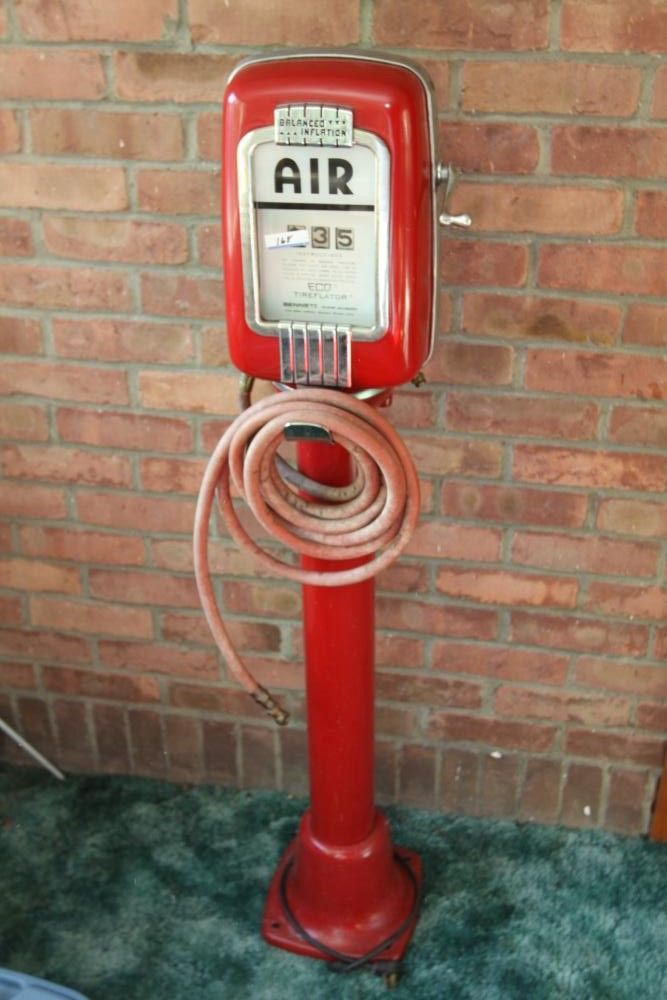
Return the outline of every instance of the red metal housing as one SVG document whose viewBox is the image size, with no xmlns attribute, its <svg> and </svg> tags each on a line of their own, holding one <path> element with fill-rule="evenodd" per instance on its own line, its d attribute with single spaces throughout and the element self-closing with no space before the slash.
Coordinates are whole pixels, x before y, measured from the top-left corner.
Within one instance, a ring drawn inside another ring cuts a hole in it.
<svg viewBox="0 0 667 1000">
<path fill-rule="evenodd" d="M 355 128 L 380 138 L 390 152 L 388 236 L 389 240 L 386 332 L 374 340 L 359 339 L 351 328 L 351 380 L 346 387 L 355 390 L 402 384 L 414 377 L 430 353 L 435 326 L 435 181 L 433 103 L 428 79 L 419 69 L 390 56 L 364 56 L 351 53 L 316 53 L 261 58 L 244 63 L 233 73 L 224 96 L 222 166 L 222 232 L 228 338 L 233 363 L 247 374 L 270 380 L 281 380 L 278 337 L 256 332 L 247 322 L 246 297 L 252 276 L 243 258 L 237 153 L 241 139 L 252 131 L 273 126 L 276 106 L 320 103 L 337 105 L 353 110 Z"/>
</svg>

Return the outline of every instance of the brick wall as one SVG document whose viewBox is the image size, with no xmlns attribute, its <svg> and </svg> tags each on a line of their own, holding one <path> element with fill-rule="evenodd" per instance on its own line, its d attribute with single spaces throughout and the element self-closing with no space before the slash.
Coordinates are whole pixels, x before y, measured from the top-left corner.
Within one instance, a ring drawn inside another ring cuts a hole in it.
<svg viewBox="0 0 667 1000">
<path fill-rule="evenodd" d="M 226 358 L 218 244 L 218 104 L 229 67 L 259 45 L 364 44 L 409 53 L 424 63 L 437 83 L 443 157 L 464 171 L 452 208 L 474 214 L 473 233 L 443 237 L 442 326 L 426 387 L 397 392 L 392 418 L 410 444 L 424 483 L 424 518 L 406 557 L 378 581 L 378 789 L 382 798 L 436 808 L 637 832 L 645 829 L 667 730 L 667 591 L 665 587 L 667 394 L 667 69 L 659 60 L 667 45 L 665 0 L 455 1 L 257 0 L 5 0 L 0 5 L 0 388 L 1 470 L 0 713 L 65 768 L 125 772 L 301 790 L 305 787 L 298 588 L 264 577 L 222 537 L 214 545 L 221 597 L 233 629 L 261 680 L 283 690 L 296 721 L 285 733 L 274 730 L 224 675 L 198 608 L 189 542 L 195 494 L 206 456 L 235 409 L 235 375 Z"/>
</svg>

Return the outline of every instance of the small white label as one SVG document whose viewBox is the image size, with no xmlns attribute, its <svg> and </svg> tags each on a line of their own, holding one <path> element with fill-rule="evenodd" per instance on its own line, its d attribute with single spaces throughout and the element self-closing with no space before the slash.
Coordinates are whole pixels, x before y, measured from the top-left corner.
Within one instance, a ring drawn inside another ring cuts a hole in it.
<svg viewBox="0 0 667 1000">
<path fill-rule="evenodd" d="M 296 229 L 284 232 L 264 235 L 264 244 L 266 249 L 275 249 L 291 247 L 308 247 L 309 239 L 308 229 Z"/>
</svg>

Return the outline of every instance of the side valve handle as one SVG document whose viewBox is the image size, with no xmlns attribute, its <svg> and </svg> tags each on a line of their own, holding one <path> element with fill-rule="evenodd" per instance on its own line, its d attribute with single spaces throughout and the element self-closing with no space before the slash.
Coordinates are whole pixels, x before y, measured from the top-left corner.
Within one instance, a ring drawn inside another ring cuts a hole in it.
<svg viewBox="0 0 667 1000">
<path fill-rule="evenodd" d="M 456 181 L 456 175 L 452 166 L 439 163 L 436 170 L 436 180 L 438 185 L 446 184 L 443 202 L 444 211 L 439 216 L 439 224 L 446 227 L 467 228 L 472 225 L 472 218 L 467 214 L 462 214 L 454 215 L 449 213 L 447 206 Z"/>
</svg>

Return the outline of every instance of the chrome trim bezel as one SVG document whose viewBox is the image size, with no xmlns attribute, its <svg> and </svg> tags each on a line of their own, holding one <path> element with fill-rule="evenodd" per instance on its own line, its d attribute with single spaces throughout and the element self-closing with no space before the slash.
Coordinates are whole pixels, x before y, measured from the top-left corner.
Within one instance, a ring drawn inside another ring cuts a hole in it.
<svg viewBox="0 0 667 1000">
<path fill-rule="evenodd" d="M 237 180 L 246 324 L 256 333 L 266 336 L 278 336 L 282 319 L 268 321 L 261 318 L 260 303 L 259 259 L 256 220 L 250 179 L 252 175 L 252 157 L 258 146 L 267 143 L 275 144 L 273 126 L 267 126 L 247 132 L 239 142 L 237 149 Z M 389 228 L 390 196 L 390 156 L 388 148 L 381 138 L 367 131 L 354 129 L 354 144 L 369 148 L 375 155 L 375 225 L 376 269 L 375 324 L 371 326 L 349 325 L 354 340 L 368 342 L 378 340 L 387 332 L 389 325 L 389 247 L 391 235 Z M 318 322 L 313 319 L 287 321 L 290 322 Z"/>
<path fill-rule="evenodd" d="M 424 90 L 426 100 L 431 154 L 432 247 L 432 271 L 433 283 L 432 318 L 429 348 L 424 364 L 428 363 L 433 354 L 439 319 L 439 260 L 440 260 L 437 193 L 437 115 L 433 83 L 428 75 L 420 66 L 405 58 L 374 50 L 329 48 L 320 50 L 300 49 L 268 51 L 242 59 L 232 70 L 228 78 L 228 85 L 241 70 L 247 66 L 270 61 L 287 61 L 291 59 L 312 58 L 330 58 L 369 61 L 385 65 L 397 66 L 408 70 L 417 76 Z"/>
</svg>

